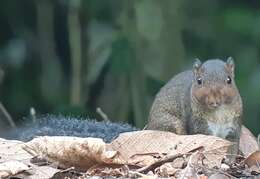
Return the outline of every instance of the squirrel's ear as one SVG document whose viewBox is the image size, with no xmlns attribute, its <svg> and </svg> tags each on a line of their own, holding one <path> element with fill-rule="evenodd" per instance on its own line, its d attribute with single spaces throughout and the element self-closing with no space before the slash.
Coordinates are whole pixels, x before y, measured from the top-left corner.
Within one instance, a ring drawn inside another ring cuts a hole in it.
<svg viewBox="0 0 260 179">
<path fill-rule="evenodd" d="M 197 58 L 196 58 L 194 63 L 193 66 L 193 72 L 196 73 L 198 72 L 202 64 L 200 60 Z"/>
<path fill-rule="evenodd" d="M 234 73 L 235 63 L 234 64 L 234 59 L 232 57 L 228 57 L 226 62 L 226 66 L 228 70 L 232 73 Z"/>
<path fill-rule="evenodd" d="M 194 69 L 199 69 L 200 68 L 202 63 L 201 62 L 198 58 L 196 58 L 194 63 L 193 66 Z"/>
</svg>

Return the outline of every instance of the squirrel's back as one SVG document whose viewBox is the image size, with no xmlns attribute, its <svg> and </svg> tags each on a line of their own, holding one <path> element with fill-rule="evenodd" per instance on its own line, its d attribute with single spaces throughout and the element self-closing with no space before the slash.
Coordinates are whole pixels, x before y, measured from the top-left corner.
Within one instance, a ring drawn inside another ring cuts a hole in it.
<svg viewBox="0 0 260 179">
<path fill-rule="evenodd" d="M 156 96 L 153 104 L 150 111 L 149 118 L 149 122 L 146 129 L 161 130 L 170 131 L 175 132 L 181 134 L 186 134 L 184 129 L 186 125 L 186 120 L 191 110 L 190 101 L 190 89 L 192 84 L 193 74 L 191 70 L 189 70 L 180 73 L 172 78 L 166 85 L 162 87 Z M 174 112 L 175 117 L 183 119 L 181 122 L 173 120 L 171 116 Z"/>
</svg>

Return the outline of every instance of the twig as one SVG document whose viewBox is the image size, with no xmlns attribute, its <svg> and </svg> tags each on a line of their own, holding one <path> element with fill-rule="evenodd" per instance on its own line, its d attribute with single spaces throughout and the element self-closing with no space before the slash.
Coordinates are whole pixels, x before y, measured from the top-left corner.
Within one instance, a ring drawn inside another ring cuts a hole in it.
<svg viewBox="0 0 260 179">
<path fill-rule="evenodd" d="M 59 171 L 59 173 L 63 173 L 68 172 L 72 170 L 75 170 L 75 167 L 69 167 L 69 168 Z"/>
<path fill-rule="evenodd" d="M 147 123 L 143 128 L 142 130 L 146 130 L 148 126 Z"/>
<path fill-rule="evenodd" d="M 104 121 L 110 121 L 108 117 L 102 110 L 99 106 L 96 110 L 97 113 L 101 116 Z"/>
<path fill-rule="evenodd" d="M 16 128 L 16 126 L 12 118 L 5 108 L 1 102 L 0 103 L 0 109 L 2 112 L 4 116 L 9 123 L 12 128 Z"/>
<path fill-rule="evenodd" d="M 146 166 L 136 170 L 136 172 L 144 173 L 154 169 L 163 164 L 168 162 L 172 162 L 174 160 L 181 157 L 184 157 L 182 156 L 186 154 L 176 154 L 174 155 L 166 156 L 166 157 L 159 160 L 150 165 Z"/>
<path fill-rule="evenodd" d="M 149 152 L 147 153 L 138 153 L 131 156 L 128 158 L 133 158 L 137 156 L 143 156 L 150 155 L 154 156 L 163 155 L 167 155 L 164 153 L 153 152 Z"/>
<path fill-rule="evenodd" d="M 147 172 L 151 170 L 153 170 L 159 166 L 165 163 L 170 162 L 171 162 L 176 159 L 182 157 L 186 155 L 190 155 L 194 152 L 197 152 L 203 150 L 204 148 L 203 146 L 199 146 L 199 147 L 193 149 L 186 153 L 182 154 L 178 154 L 167 156 L 164 158 L 160 159 L 152 164 L 144 167 L 137 170 L 135 171 L 139 172 L 143 172 L 141 173 Z"/>
<path fill-rule="evenodd" d="M 34 107 L 31 107 L 30 110 L 30 115 L 33 122 L 34 124 L 36 121 L 36 111 Z"/>
</svg>

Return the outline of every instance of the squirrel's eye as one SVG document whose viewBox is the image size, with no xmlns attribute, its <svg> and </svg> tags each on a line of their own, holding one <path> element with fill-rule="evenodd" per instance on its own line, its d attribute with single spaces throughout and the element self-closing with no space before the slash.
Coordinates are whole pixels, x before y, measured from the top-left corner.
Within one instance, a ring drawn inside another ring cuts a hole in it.
<svg viewBox="0 0 260 179">
<path fill-rule="evenodd" d="M 197 82 L 199 86 L 200 85 L 202 84 L 202 79 L 201 78 L 197 78 Z"/>
<path fill-rule="evenodd" d="M 232 83 L 232 80 L 230 76 L 228 76 L 226 80 L 227 83 L 230 84 Z"/>
</svg>

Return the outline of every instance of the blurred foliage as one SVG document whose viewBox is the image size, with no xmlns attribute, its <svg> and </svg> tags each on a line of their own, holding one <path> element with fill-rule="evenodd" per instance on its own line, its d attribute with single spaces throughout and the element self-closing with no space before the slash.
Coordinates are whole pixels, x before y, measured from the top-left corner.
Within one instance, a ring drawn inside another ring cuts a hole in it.
<svg viewBox="0 0 260 179">
<path fill-rule="evenodd" d="M 101 107 L 111 120 L 129 122 L 142 128 L 146 122 L 150 106 L 157 91 L 175 74 L 190 67 L 193 59 L 197 57 L 203 60 L 211 58 L 218 58 L 225 59 L 229 56 L 234 57 L 236 62 L 236 80 L 244 102 L 244 122 L 255 134 L 260 133 L 260 114 L 260 42 L 260 1 L 249 1 L 199 0 L 194 3 L 187 0 L 166 0 L 162 1 L 150 0 L 58 0 L 54 1 L 48 0 L 10 0 L 1 2 L 0 11 L 0 64 L 4 74 L 0 92 L 2 102 L 16 122 L 28 115 L 30 107 L 35 107 L 37 114 L 48 113 L 60 113 L 87 116 L 100 119 L 101 118 L 96 112 L 96 107 Z"/>
</svg>

